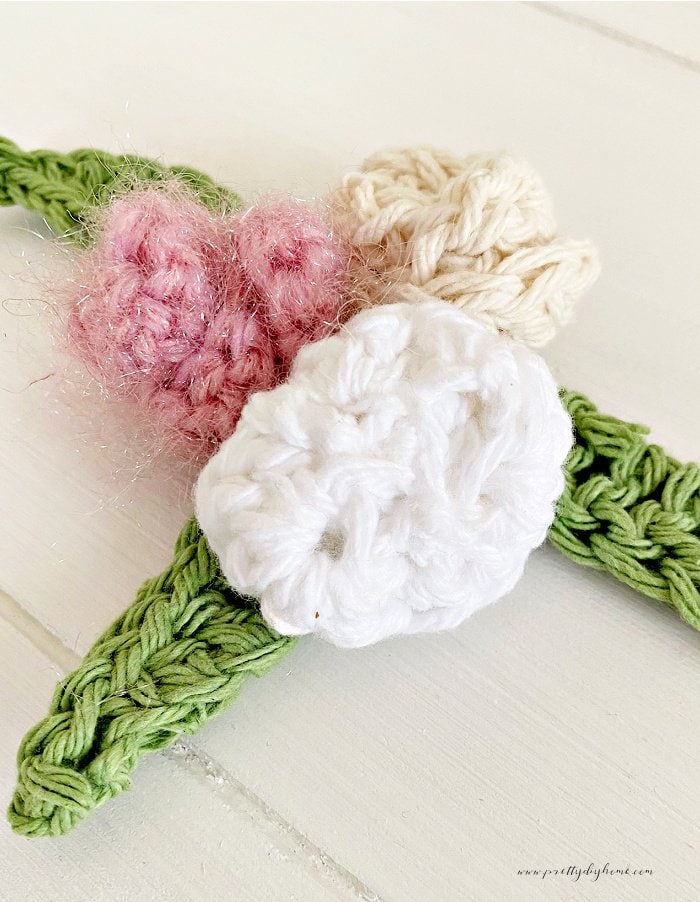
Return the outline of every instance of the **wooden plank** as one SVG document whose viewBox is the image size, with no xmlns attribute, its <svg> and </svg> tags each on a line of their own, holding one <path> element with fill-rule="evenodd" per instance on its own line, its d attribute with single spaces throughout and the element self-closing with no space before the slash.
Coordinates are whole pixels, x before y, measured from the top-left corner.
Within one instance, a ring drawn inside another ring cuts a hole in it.
<svg viewBox="0 0 700 902">
<path fill-rule="evenodd" d="M 693 241 L 700 228 L 700 211 L 686 199 L 700 193 L 700 175 L 694 162 L 695 144 L 686 133 L 698 100 L 697 80 L 578 29 L 518 7 L 418 6 L 376 8 L 377 26 L 402 29 L 403 41 L 391 51 L 398 70 L 422 46 L 425 24 L 445 35 L 444 68 L 425 74 L 425 97 L 445 80 L 456 98 L 466 90 L 478 129 L 441 107 L 445 125 L 435 128 L 433 139 L 460 149 L 505 145 L 539 165 L 554 195 L 566 232 L 593 237 L 600 247 L 604 270 L 599 284 L 581 306 L 577 321 L 545 353 L 561 381 L 589 392 L 603 409 L 653 424 L 657 438 L 682 458 L 696 455 L 698 428 L 688 379 L 697 378 L 695 285 L 700 283 L 700 261 Z M 0 348 L 4 414 L 2 495 L 7 509 L 17 513 L 3 522 L 2 585 L 71 646 L 84 650 L 94 634 L 117 613 L 142 579 L 166 563 L 172 542 L 189 508 L 189 478 L 163 461 L 149 477 L 139 477 L 132 464 L 121 462 L 124 438 L 104 442 L 98 403 L 87 410 L 48 380 L 30 385 L 56 369 L 56 357 L 47 342 L 38 300 L 56 267 L 54 251 L 21 230 L 36 223 L 16 210 L 0 210 L 3 333 Z M 332 176 L 379 144 L 411 139 L 412 101 L 400 94 L 391 124 L 367 123 L 333 153 Z M 247 37 L 242 65 L 263 51 L 267 12 L 238 23 L 235 11 L 207 11 L 208 35 L 240 25 Z M 362 16 L 343 7 L 319 20 L 350 61 L 350 37 L 361 39 Z M 316 15 L 302 6 L 292 15 L 281 6 L 274 12 L 288 34 L 308 43 L 304 66 L 313 66 L 314 39 L 303 30 Z M 51 25 L 29 7 L 16 7 L 19 31 L 53 43 L 53 28 L 70 27 L 70 12 Z M 492 92 L 503 99 L 497 107 L 469 86 L 496 51 L 515 68 L 488 70 Z M 258 186 L 282 187 L 286 172 L 266 169 L 255 153 L 248 153 L 243 185 L 257 169 Z M 87 22 L 120 23 L 118 7 L 86 9 Z M 148 148 L 153 117 L 129 107 Z M 313 119 L 314 141 L 321 148 L 335 128 Z M 306 191 L 322 192 L 329 171 L 320 166 Z M 273 47 L 281 66 L 297 52 L 280 40 Z M 187 15 L 173 11 L 172 34 L 186 34 Z M 114 128 L 126 130 L 125 114 L 113 99 Z M 171 158 L 199 161 L 195 149 L 176 148 Z M 362 47 L 376 63 L 382 55 L 368 37 Z M 649 84 L 642 107 L 634 101 L 637 83 Z M 507 92 L 513 70 L 520 74 L 517 97 Z M 156 42 L 153 52 L 167 58 L 169 44 Z M 614 82 L 620 54 L 627 76 Z M 160 17 L 151 9 L 146 14 L 153 30 Z M 547 110 L 538 98 L 550 91 Z M 251 90 L 273 90 L 266 81 Z M 370 105 L 367 114 L 377 116 L 380 108 Z M 456 53 L 463 42 L 469 53 Z"/>
<path fill-rule="evenodd" d="M 599 27 L 602 33 L 613 39 L 632 43 L 649 52 L 657 52 L 680 65 L 700 69 L 700 9 L 696 3 L 682 2 L 638 2 L 583 2 L 547 3 L 538 5 L 554 8 L 564 17 L 578 17 Z"/>
<path fill-rule="evenodd" d="M 653 876 L 576 889 L 585 898 L 693 900 L 699 834 L 696 816 L 700 794 L 694 775 L 694 737 L 700 727 L 697 700 L 700 638 L 663 609 L 628 592 L 614 591 L 605 577 L 577 574 L 551 550 L 532 561 L 525 580 L 507 600 L 481 613 L 452 634 L 393 641 L 358 652 L 340 652 L 313 641 L 305 642 L 282 669 L 252 687 L 235 711 L 210 725 L 203 740 L 213 757 L 313 836 L 326 838 L 329 852 L 382 895 L 402 900 L 445 899 L 510 900 L 575 898 L 565 879 L 529 883 L 516 875 L 519 868 L 585 866 L 592 862 L 653 869 Z"/>
</svg>

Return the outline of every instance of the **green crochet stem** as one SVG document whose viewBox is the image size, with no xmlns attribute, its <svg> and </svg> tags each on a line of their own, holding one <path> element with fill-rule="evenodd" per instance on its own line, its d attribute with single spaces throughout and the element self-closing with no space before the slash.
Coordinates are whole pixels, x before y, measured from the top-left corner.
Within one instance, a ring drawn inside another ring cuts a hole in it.
<svg viewBox="0 0 700 902">
<path fill-rule="evenodd" d="M 52 229 L 78 243 L 85 243 L 89 238 L 85 225 L 86 214 L 94 206 L 102 204 L 114 191 L 141 181 L 160 181 L 176 178 L 195 190 L 203 203 L 212 208 L 224 210 L 237 208 L 242 201 L 235 193 L 218 185 L 206 174 L 185 166 L 165 166 L 157 162 L 132 155 L 116 155 L 93 149 L 80 149 L 64 154 L 49 150 L 23 151 L 12 141 L 0 135 L 0 206 L 18 205 L 41 215 Z"/>
<path fill-rule="evenodd" d="M 192 733 L 234 701 L 247 674 L 263 675 L 293 647 L 295 639 L 281 637 L 266 626 L 253 602 L 231 590 L 196 523 L 190 520 L 177 540 L 173 562 L 161 575 L 145 583 L 131 607 L 93 646 L 78 669 L 57 686 L 48 716 L 27 734 L 18 752 L 18 785 L 7 816 L 14 831 L 29 836 L 64 835 L 93 809 L 129 787 L 131 774 L 142 755 L 167 745 L 180 735 Z M 562 400 L 574 422 L 576 442 L 565 464 L 566 484 L 549 537 L 552 543 L 575 562 L 603 570 L 648 596 L 673 606 L 687 623 L 700 630 L 700 466 L 680 463 L 646 440 L 647 428 L 601 414 L 585 396 L 561 389 Z M 43 215 L 52 226 L 74 240 L 86 239 L 81 226 L 86 205 L 102 201 L 107 191 L 135 175 L 158 180 L 176 175 L 190 181 L 210 204 L 237 203 L 237 198 L 195 171 L 87 150 L 61 155 L 45 150 L 24 155 L 13 143 L 0 138 L 0 204 L 18 203 Z"/>
<path fill-rule="evenodd" d="M 673 606 L 682 618 L 695 629 L 700 630 L 700 466 L 696 463 L 682 464 L 667 455 L 659 445 L 646 443 L 647 427 L 623 421 L 603 414 L 583 395 L 561 389 L 561 398 L 575 425 L 575 444 L 565 463 L 566 488 L 558 503 L 557 514 L 548 538 L 563 553 L 577 563 L 603 570 L 645 595 Z"/>
<path fill-rule="evenodd" d="M 204 723 L 234 702 L 247 675 L 262 676 L 291 650 L 297 640 L 280 636 L 268 628 L 250 600 L 241 597 L 227 585 L 215 558 L 194 520 L 190 520 L 179 535 L 171 565 L 161 574 L 145 583 L 126 612 L 99 638 L 76 671 L 58 684 L 47 716 L 25 736 L 18 753 L 18 784 L 7 815 L 13 830 L 27 836 L 64 835 L 95 808 L 130 787 L 130 775 L 143 755 L 168 745 L 179 736 L 196 732 Z"/>
</svg>

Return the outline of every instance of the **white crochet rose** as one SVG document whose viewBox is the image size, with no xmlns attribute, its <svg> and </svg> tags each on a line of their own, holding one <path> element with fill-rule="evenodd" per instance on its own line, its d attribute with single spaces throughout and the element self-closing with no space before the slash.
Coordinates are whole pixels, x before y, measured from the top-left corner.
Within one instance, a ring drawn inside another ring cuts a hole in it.
<svg viewBox="0 0 700 902">
<path fill-rule="evenodd" d="M 563 486 L 562 464 L 572 442 L 571 423 L 559 400 L 556 385 L 544 361 L 528 347 L 496 334 L 449 303 L 426 298 L 420 302 L 374 307 L 355 316 L 340 333 L 301 349 L 287 384 L 250 397 L 236 430 L 205 467 L 196 486 L 196 515 L 233 588 L 259 599 L 264 619 L 279 633 L 291 635 L 315 633 L 339 646 L 358 647 L 395 634 L 448 629 L 509 591 L 520 577 L 529 552 L 544 540 Z"/>
</svg>

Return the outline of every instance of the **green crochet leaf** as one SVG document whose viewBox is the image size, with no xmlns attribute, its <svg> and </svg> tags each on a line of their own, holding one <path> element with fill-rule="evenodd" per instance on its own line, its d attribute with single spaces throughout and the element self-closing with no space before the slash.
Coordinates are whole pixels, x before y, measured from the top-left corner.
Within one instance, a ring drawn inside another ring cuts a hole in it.
<svg viewBox="0 0 700 902">
<path fill-rule="evenodd" d="M 181 735 L 195 733 L 206 721 L 233 703 L 248 675 L 262 676 L 291 650 L 297 640 L 280 636 L 266 626 L 252 602 L 231 591 L 194 519 L 188 522 L 178 538 L 171 566 L 141 587 L 133 604 L 95 643 L 78 669 L 58 684 L 47 716 L 25 736 L 18 753 L 18 784 L 7 815 L 14 832 L 29 836 L 64 835 L 95 808 L 130 787 L 130 775 L 144 754 L 166 746 Z"/>
<path fill-rule="evenodd" d="M 93 207 L 104 203 L 112 193 L 142 181 L 156 182 L 176 178 L 196 192 L 201 202 L 215 210 L 225 211 L 238 208 L 242 202 L 235 193 L 218 185 L 206 174 L 184 166 L 166 166 L 157 162 L 132 155 L 116 155 L 93 149 L 80 149 L 64 154 L 49 150 L 23 151 L 11 140 L 0 136 L 0 206 L 18 205 L 43 216 L 52 229 L 77 243 L 85 243 L 88 239 L 85 223 L 86 214 Z"/>
<path fill-rule="evenodd" d="M 683 619 L 696 629 L 700 629 L 700 466 L 695 463 L 682 464 L 667 455 L 661 447 L 646 442 L 647 428 L 602 414 L 584 395 L 561 389 L 561 398 L 573 421 L 575 429 L 575 444 L 565 463 L 566 488 L 559 501 L 556 518 L 549 532 L 549 539 L 558 549 L 577 563 L 603 570 L 645 595 L 672 605 Z"/>
</svg>

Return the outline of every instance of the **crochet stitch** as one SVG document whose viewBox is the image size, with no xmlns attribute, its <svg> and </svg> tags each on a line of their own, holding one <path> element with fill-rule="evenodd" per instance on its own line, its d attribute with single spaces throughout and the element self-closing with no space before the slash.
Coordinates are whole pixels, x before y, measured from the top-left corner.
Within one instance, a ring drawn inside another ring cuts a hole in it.
<svg viewBox="0 0 700 902">
<path fill-rule="evenodd" d="M 668 456 L 660 446 L 646 442 L 647 427 L 603 415 L 583 394 L 562 390 L 562 399 L 575 425 L 576 443 L 569 456 L 565 467 L 566 487 L 558 503 L 557 516 L 548 535 L 552 543 L 575 562 L 606 571 L 644 595 L 672 605 L 686 622 L 700 630 L 700 466 L 696 463 L 683 464 Z"/>
<path fill-rule="evenodd" d="M 195 733 L 206 720 L 231 705 L 248 675 L 262 676 L 293 648 L 295 640 L 280 637 L 265 626 L 255 608 L 229 588 L 195 522 L 188 522 L 177 540 L 173 561 L 165 571 L 142 586 L 133 604 L 95 643 L 78 669 L 58 684 L 47 717 L 25 736 L 18 753 L 18 784 L 7 816 L 14 831 L 28 836 L 65 835 L 92 810 L 130 787 L 130 775 L 143 755 L 167 745 L 180 735 Z"/>
<path fill-rule="evenodd" d="M 557 328 L 570 320 L 576 299 L 594 283 L 599 271 L 596 253 L 590 242 L 558 238 L 548 193 L 532 167 L 505 155 L 476 155 L 464 158 L 433 148 L 406 148 L 380 152 L 367 159 L 359 171 L 347 175 L 334 197 L 338 225 L 347 232 L 355 251 L 353 262 L 359 282 L 360 304 L 393 300 L 397 285 L 406 298 L 406 286 L 415 286 L 419 291 L 453 303 L 491 327 L 538 348 L 552 339 Z"/>
<path fill-rule="evenodd" d="M 418 303 L 391 304 L 358 313 L 339 334 L 301 349 L 288 381 L 272 391 L 251 396 L 235 433 L 202 470 L 196 489 L 196 515 L 232 587 L 258 598 L 265 621 L 282 634 L 316 633 L 337 645 L 356 648 L 396 634 L 453 628 L 473 612 L 508 593 L 520 577 L 529 552 L 543 542 L 564 486 L 562 465 L 572 442 L 571 424 L 559 400 L 556 386 L 542 358 L 524 345 L 497 335 L 448 303 L 425 298 Z"/>
</svg>

